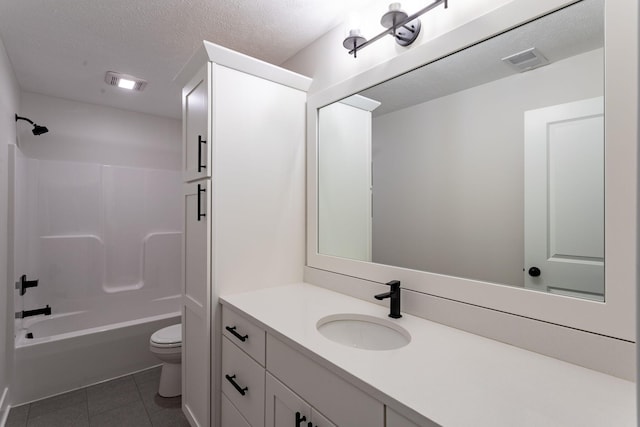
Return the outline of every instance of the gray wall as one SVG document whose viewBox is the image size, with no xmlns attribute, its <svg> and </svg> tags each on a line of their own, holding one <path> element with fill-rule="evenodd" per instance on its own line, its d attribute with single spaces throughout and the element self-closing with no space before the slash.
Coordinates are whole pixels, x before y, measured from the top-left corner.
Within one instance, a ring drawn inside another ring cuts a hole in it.
<svg viewBox="0 0 640 427">
<path fill-rule="evenodd" d="M 16 139 L 16 124 L 14 118 L 14 114 L 19 112 L 19 88 L 3 44 L 0 39 L 0 175 L 0 399 L 9 382 L 9 375 L 11 371 L 13 355 L 13 292 L 7 272 L 8 260 L 7 248 L 8 242 L 8 228 L 7 224 L 8 208 L 8 145 L 14 143 Z M 0 422 L 7 402 L 0 402 Z"/>
<path fill-rule="evenodd" d="M 596 50 L 528 72 L 519 74 L 375 118 L 373 122 L 373 262 L 492 282 L 523 286 L 524 233 L 523 228 L 524 111 L 603 95 L 603 75 L 602 50 Z"/>
</svg>

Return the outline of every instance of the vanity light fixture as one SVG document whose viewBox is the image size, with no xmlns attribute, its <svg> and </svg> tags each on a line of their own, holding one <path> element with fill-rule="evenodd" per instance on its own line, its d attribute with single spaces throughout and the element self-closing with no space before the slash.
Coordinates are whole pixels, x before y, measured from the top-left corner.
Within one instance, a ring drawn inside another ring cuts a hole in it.
<svg viewBox="0 0 640 427">
<path fill-rule="evenodd" d="M 359 29 L 351 29 L 348 36 L 343 40 L 343 46 L 349 50 L 349 54 L 353 54 L 355 59 L 357 56 L 357 51 L 373 43 L 388 34 L 393 36 L 398 44 L 402 46 L 408 46 L 413 43 L 418 36 L 421 28 L 421 23 L 418 17 L 431 10 L 443 3 L 446 9 L 448 6 L 448 0 L 437 0 L 410 16 L 406 12 L 401 9 L 400 3 L 390 3 L 388 11 L 382 16 L 380 24 L 387 29 L 368 41 L 361 34 Z"/>
<path fill-rule="evenodd" d="M 125 89 L 131 90 L 142 91 L 146 87 L 147 83 L 145 80 L 129 75 L 117 72 L 112 71 L 108 71 L 105 76 L 105 81 L 108 85 L 115 86 Z"/>
</svg>

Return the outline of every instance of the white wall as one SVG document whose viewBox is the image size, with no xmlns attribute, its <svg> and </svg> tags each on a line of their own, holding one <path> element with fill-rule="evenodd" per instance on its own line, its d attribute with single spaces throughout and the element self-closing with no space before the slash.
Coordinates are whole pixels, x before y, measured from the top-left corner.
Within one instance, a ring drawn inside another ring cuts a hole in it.
<svg viewBox="0 0 640 427">
<path fill-rule="evenodd" d="M 369 8 L 360 10 L 352 16 L 345 17 L 345 23 L 338 26 L 286 61 L 281 66 L 313 78 L 313 83 L 308 93 L 315 93 L 410 51 L 416 47 L 427 43 L 432 40 L 501 6 L 512 2 L 514 0 L 459 0 L 451 1 L 447 10 L 440 6 L 421 17 L 422 29 L 418 39 L 408 48 L 399 46 L 391 37 L 386 37 L 367 47 L 354 59 L 342 45 L 349 28 L 360 28 L 364 36 L 370 39 L 384 29 L 379 23 L 382 15 L 388 10 L 389 0 L 381 0 L 372 4 Z M 406 0 L 401 3 L 404 10 L 411 14 L 423 8 L 427 3 L 422 0 Z"/>
<path fill-rule="evenodd" d="M 373 120 L 374 203 L 373 226 L 373 261 L 379 263 L 492 282 L 523 286 L 524 238 L 524 111 L 603 95 L 603 50 L 598 49 L 529 72 L 518 74 L 444 97 L 378 117 Z"/>
<path fill-rule="evenodd" d="M 8 384 L 12 365 L 13 345 L 13 307 L 12 300 L 13 290 L 7 273 L 8 261 L 7 247 L 8 243 L 8 229 L 7 225 L 8 207 L 8 145 L 16 142 L 16 136 L 14 115 L 19 109 L 19 88 L 3 44 L 0 39 L 0 95 L 0 147 L 0 422 L 2 422 L 3 412 L 6 406 L 6 400 L 2 400 L 3 393 Z"/>
<path fill-rule="evenodd" d="M 322 139 L 319 149 L 318 220 L 318 251 L 323 254 L 371 262 L 371 112 L 345 103 L 335 103 L 320 109 L 319 114 L 319 134 Z"/>
<path fill-rule="evenodd" d="M 39 136 L 32 135 L 30 125 L 25 122 L 19 122 L 18 135 L 20 148 L 27 157 L 40 159 L 69 161 L 148 168 L 180 170 L 181 154 L 181 120 L 162 117 L 31 93 L 24 91 L 21 95 L 21 108 L 20 115 L 28 117 L 36 123 L 48 127 L 49 132 Z"/>
</svg>

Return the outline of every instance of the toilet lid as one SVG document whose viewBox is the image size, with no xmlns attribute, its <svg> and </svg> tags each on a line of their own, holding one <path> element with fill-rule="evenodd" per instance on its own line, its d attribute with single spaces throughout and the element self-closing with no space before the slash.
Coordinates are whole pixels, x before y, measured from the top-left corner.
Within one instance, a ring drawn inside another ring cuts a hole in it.
<svg viewBox="0 0 640 427">
<path fill-rule="evenodd" d="M 181 343 L 182 337 L 181 324 L 176 324 L 161 329 L 152 334 L 151 338 L 151 342 L 158 344 L 174 344 Z"/>
</svg>

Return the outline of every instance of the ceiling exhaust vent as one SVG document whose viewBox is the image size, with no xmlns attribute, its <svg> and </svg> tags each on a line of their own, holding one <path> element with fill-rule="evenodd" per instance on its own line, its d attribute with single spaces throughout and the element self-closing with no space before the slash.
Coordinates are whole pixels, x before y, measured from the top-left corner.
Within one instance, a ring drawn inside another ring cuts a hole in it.
<svg viewBox="0 0 640 427">
<path fill-rule="evenodd" d="M 147 81 L 133 76 L 117 72 L 108 71 L 105 76 L 105 82 L 109 85 L 131 90 L 141 91 L 147 86 Z"/>
<path fill-rule="evenodd" d="M 503 61 L 519 72 L 524 72 L 549 64 L 549 60 L 538 50 L 535 48 L 530 48 L 518 53 L 502 58 Z"/>
</svg>

